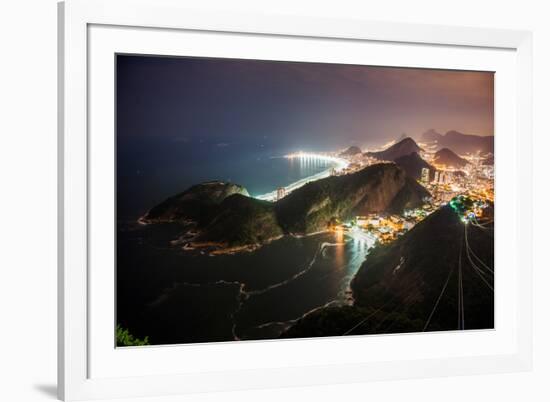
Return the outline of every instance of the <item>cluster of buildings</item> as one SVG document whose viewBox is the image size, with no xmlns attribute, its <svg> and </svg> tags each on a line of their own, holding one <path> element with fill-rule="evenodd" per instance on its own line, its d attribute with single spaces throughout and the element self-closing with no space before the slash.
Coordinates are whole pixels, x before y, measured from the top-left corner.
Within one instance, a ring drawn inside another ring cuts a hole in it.
<svg viewBox="0 0 550 402">
<path fill-rule="evenodd" d="M 347 223 L 334 225 L 331 229 L 334 231 L 355 232 L 359 231 L 368 234 L 376 239 L 379 243 L 384 244 L 392 242 L 400 236 L 404 234 L 436 209 L 430 204 L 426 204 L 421 208 L 405 211 L 404 215 L 374 213 L 355 217 L 354 219 Z"/>
<path fill-rule="evenodd" d="M 398 215 L 390 215 L 371 214 L 364 216 L 357 216 L 355 219 L 354 224 L 361 229 L 369 232 L 375 236 L 378 240 L 382 244 L 391 242 L 414 227 L 416 220 L 411 217 L 406 217 Z"/>
<path fill-rule="evenodd" d="M 463 156 L 469 163 L 460 169 L 440 167 L 433 173 L 427 168 L 422 169 L 420 181 L 432 194 L 432 203 L 439 205 L 445 204 L 449 202 L 455 197 L 462 194 L 477 199 L 484 199 L 494 202 L 494 166 L 492 162 L 487 163 L 489 156 L 481 157 L 479 154 Z"/>
<path fill-rule="evenodd" d="M 278 187 L 276 193 L 276 199 L 274 200 L 278 201 L 283 198 L 285 197 L 287 192 L 285 187 Z"/>
<path fill-rule="evenodd" d="M 482 215 L 489 202 L 494 202 L 494 166 L 490 155 L 481 156 L 477 154 L 462 156 L 470 163 L 459 169 L 439 165 L 435 171 L 426 168 L 422 168 L 420 180 L 421 184 L 429 190 L 431 198 L 426 200 L 422 207 L 404 211 L 402 215 L 376 213 L 363 216 L 357 216 L 352 220 L 343 224 L 335 223 L 330 229 L 341 233 L 346 232 L 352 236 L 360 235 L 375 239 L 382 244 L 391 242 L 408 231 L 442 205 L 448 204 L 460 214 L 463 221 L 471 220 Z M 384 162 L 361 153 L 345 157 L 347 165 L 332 169 L 329 175 L 336 176 L 353 173 L 370 165 Z M 282 187 L 277 190 L 277 200 L 287 196 L 287 191 Z M 422 157 L 429 162 L 433 159 L 433 153 L 424 151 Z M 337 153 L 328 157 L 337 158 Z"/>
<path fill-rule="evenodd" d="M 476 199 L 463 195 L 459 195 L 451 200 L 448 205 L 460 216 L 462 221 L 466 223 L 469 221 L 475 221 L 479 217 L 483 216 L 485 208 L 487 208 L 489 205 L 487 201 L 483 199 Z"/>
<path fill-rule="evenodd" d="M 427 186 L 431 184 L 436 184 L 443 185 L 452 183 L 453 173 L 444 171 L 436 170 L 434 173 L 434 179 L 430 181 L 430 169 L 426 168 L 422 168 L 421 175 L 421 181 L 423 185 Z"/>
<path fill-rule="evenodd" d="M 384 163 L 383 161 L 367 155 L 364 153 L 358 153 L 354 155 L 337 156 L 341 154 L 337 153 L 333 155 L 344 159 L 348 161 L 348 165 L 344 168 L 340 169 L 331 169 L 331 176 L 337 176 L 349 174 L 354 173 L 361 170 L 366 167 L 375 164 Z"/>
<path fill-rule="evenodd" d="M 427 168 L 422 168 L 420 183 L 430 191 L 432 197 L 426 201 L 422 207 L 404 211 L 402 215 L 380 214 L 371 214 L 363 216 L 357 216 L 350 222 L 338 226 L 337 230 L 351 231 L 351 229 L 374 236 L 382 244 L 391 242 L 411 229 L 430 214 L 438 209 L 441 205 L 448 204 L 460 214 L 463 221 L 471 220 L 482 215 L 489 202 L 494 202 L 494 167 L 492 163 L 487 163 L 487 156 L 482 157 L 478 154 L 465 156 L 469 163 L 462 168 L 458 169 L 439 166 L 435 172 Z M 333 173 L 336 175 L 352 173 L 374 163 L 381 163 L 378 160 L 361 155 L 354 158 L 346 169 Z M 423 155 L 429 160 L 431 155 Z"/>
</svg>

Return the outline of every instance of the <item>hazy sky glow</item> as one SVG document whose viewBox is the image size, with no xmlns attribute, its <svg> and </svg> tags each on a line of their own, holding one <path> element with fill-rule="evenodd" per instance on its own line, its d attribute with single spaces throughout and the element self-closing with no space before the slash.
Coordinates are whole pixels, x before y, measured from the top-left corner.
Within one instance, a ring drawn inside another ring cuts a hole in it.
<svg viewBox="0 0 550 402">
<path fill-rule="evenodd" d="M 119 216 L 143 213 L 154 204 L 199 182 L 216 179 L 246 184 L 253 192 L 273 190 L 261 188 L 265 181 L 259 173 L 251 170 L 273 157 L 296 151 L 334 151 L 353 145 L 375 148 L 398 138 L 404 133 L 415 138 L 431 127 L 442 133 L 452 130 L 481 135 L 493 135 L 493 73 L 412 69 L 247 60 L 163 57 L 118 55 L 117 59 L 116 110 L 117 205 Z"/>
<path fill-rule="evenodd" d="M 211 141 L 229 146 L 245 142 L 275 142 L 286 147 L 327 149 L 355 144 L 362 146 L 376 146 L 398 137 L 403 133 L 415 137 L 431 127 L 442 133 L 452 130 L 481 135 L 493 135 L 493 73 L 341 65 L 245 60 L 132 56 L 117 56 L 117 133 L 120 140 L 128 139 L 172 143 L 176 142 Z"/>
</svg>

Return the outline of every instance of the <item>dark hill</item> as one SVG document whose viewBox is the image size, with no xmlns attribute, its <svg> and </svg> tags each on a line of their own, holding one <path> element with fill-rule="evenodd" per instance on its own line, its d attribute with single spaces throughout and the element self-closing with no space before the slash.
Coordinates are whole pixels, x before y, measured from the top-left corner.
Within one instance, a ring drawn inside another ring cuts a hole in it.
<svg viewBox="0 0 550 402">
<path fill-rule="evenodd" d="M 336 220 L 346 220 L 356 215 L 362 215 L 372 212 L 385 212 L 392 211 L 401 212 L 403 209 L 421 205 L 424 197 L 428 197 L 430 193 L 393 163 L 372 165 L 358 172 L 348 175 L 331 177 L 310 183 L 293 192 L 278 202 L 276 206 L 277 215 L 281 225 L 286 232 L 295 233 L 310 233 L 325 230 L 331 221 Z"/>
<path fill-rule="evenodd" d="M 408 137 L 382 151 L 374 152 L 368 152 L 367 155 L 376 158 L 380 160 L 393 161 L 399 157 L 408 155 L 414 152 L 418 152 L 422 150 L 416 143 L 412 138 Z"/>
<path fill-rule="evenodd" d="M 418 153 L 414 152 L 414 153 L 400 157 L 395 160 L 395 163 L 403 169 L 408 175 L 417 180 L 421 179 L 422 169 L 425 168 L 429 169 L 430 173 L 430 181 L 434 176 L 436 169 L 423 159 Z"/>
<path fill-rule="evenodd" d="M 351 146 L 344 151 L 340 153 L 340 156 L 353 156 L 359 154 L 363 153 L 362 152 L 360 148 L 356 146 Z"/>
<path fill-rule="evenodd" d="M 493 283 L 494 247 L 492 217 L 486 216 L 484 227 L 463 224 L 457 215 L 448 205 L 432 214 L 399 239 L 387 245 L 375 247 L 355 276 L 351 285 L 355 302 L 353 307 L 322 309 L 302 319 L 285 333 L 284 337 L 407 332 L 466 329 L 485 329 L 494 328 L 494 302 Z"/>
<path fill-rule="evenodd" d="M 234 194 L 240 194 L 248 197 L 248 191 L 242 186 L 235 184 L 215 181 L 198 184 L 193 186 L 181 193 L 169 198 L 151 209 L 142 219 L 143 222 L 152 223 L 182 221 L 191 220 L 201 222 L 208 219 L 215 207 L 228 197 Z"/>
<path fill-rule="evenodd" d="M 217 243 L 220 247 L 227 248 L 240 247 L 244 245 L 253 246 L 261 245 L 270 241 L 283 235 L 283 232 L 278 224 L 273 203 L 259 200 L 239 194 L 234 194 L 224 199 L 217 209 L 214 216 L 194 242 L 210 242 Z"/>
<path fill-rule="evenodd" d="M 448 285 L 436 309 L 427 329 L 457 329 L 457 290 L 459 285 L 459 275 L 462 275 L 462 282 L 465 323 L 466 328 L 493 328 L 493 287 L 492 271 L 494 264 L 494 244 L 492 226 L 481 228 L 462 223 L 458 216 L 449 206 L 445 206 L 431 215 L 401 238 L 387 246 L 375 249 L 363 264 L 351 284 L 356 306 L 378 308 L 387 303 L 402 306 L 402 313 L 413 319 L 420 319 L 426 323 L 448 278 Z M 491 269 L 485 268 L 482 262 Z"/>
<path fill-rule="evenodd" d="M 448 167 L 457 168 L 461 168 L 469 164 L 469 162 L 455 154 L 454 152 L 447 148 L 444 148 L 438 151 L 437 151 L 434 157 L 434 163 L 438 165 L 444 165 Z"/>
<path fill-rule="evenodd" d="M 286 233 L 295 233 L 306 234 L 326 230 L 332 222 L 371 212 L 397 212 L 423 204 L 423 199 L 431 194 L 396 165 L 392 163 L 372 165 L 358 172 L 342 176 L 334 176 L 312 182 L 296 190 L 276 203 L 258 200 L 247 196 L 246 191 L 243 187 L 227 183 L 206 183 L 195 186 L 184 192 L 165 201 L 152 209 L 142 220 L 148 223 L 179 222 L 190 224 L 192 231 L 183 236 L 178 243 L 189 242 L 191 246 L 202 247 L 213 247 L 219 251 L 250 248 L 266 243 Z"/>
</svg>

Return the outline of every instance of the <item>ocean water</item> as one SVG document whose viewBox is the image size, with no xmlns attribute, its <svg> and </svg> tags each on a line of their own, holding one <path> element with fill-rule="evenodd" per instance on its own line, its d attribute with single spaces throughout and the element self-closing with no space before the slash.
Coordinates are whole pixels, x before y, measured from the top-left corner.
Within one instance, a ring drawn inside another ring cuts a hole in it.
<svg viewBox="0 0 550 402">
<path fill-rule="evenodd" d="M 128 223 L 119 225 L 117 259 L 117 322 L 139 337 L 149 336 L 152 344 L 174 344 L 240 340 L 275 339 L 294 322 L 309 312 L 328 305 L 344 305 L 352 303 L 349 283 L 365 259 L 371 243 L 342 234 L 328 233 L 299 238 L 287 236 L 253 252 L 212 257 L 170 246 L 169 242 L 180 234 L 181 228 L 177 225 L 140 225 Z"/>
<path fill-rule="evenodd" d="M 185 147 L 181 150 L 163 149 L 164 157 L 160 158 L 158 150 L 152 149 L 150 153 L 141 151 L 138 155 L 119 153 L 117 163 L 117 214 L 121 219 L 128 220 L 139 217 L 149 209 L 170 196 L 184 191 L 191 186 L 204 181 L 217 180 L 231 182 L 245 186 L 252 196 L 264 194 L 327 170 L 337 164 L 323 159 L 302 158 L 290 159 L 284 156 L 299 149 L 273 147 L 268 150 L 260 146 L 245 149 L 220 142 L 219 144 L 206 144 L 196 147 Z"/>
<path fill-rule="evenodd" d="M 289 159 L 282 156 L 299 149 L 234 149 L 229 145 L 205 146 L 188 153 L 166 151 L 164 158 L 151 157 L 159 152 L 143 153 L 141 157 L 120 154 L 117 177 L 117 284 L 116 305 L 117 322 L 140 338 L 148 336 L 153 344 L 172 344 L 276 338 L 294 322 L 307 313 L 327 305 L 342 305 L 351 303 L 349 283 L 365 259 L 372 242 L 346 234 L 327 233 L 299 238 L 286 236 L 253 252 L 216 256 L 186 251 L 169 243 L 181 235 L 184 228 L 177 224 L 141 226 L 135 220 L 155 204 L 200 182 L 214 179 L 234 182 L 245 186 L 251 195 L 259 195 L 330 169 L 335 162 L 311 159 Z"/>
</svg>

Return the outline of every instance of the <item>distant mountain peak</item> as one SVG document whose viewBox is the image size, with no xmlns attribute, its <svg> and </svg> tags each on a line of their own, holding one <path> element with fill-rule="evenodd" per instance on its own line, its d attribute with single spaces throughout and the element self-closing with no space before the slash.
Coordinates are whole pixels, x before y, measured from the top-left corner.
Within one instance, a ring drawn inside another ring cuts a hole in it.
<svg viewBox="0 0 550 402">
<path fill-rule="evenodd" d="M 410 137 L 407 136 L 402 139 L 395 144 L 393 145 L 397 145 L 403 143 L 411 143 L 417 145 L 414 139 Z"/>
<path fill-rule="evenodd" d="M 403 133 L 397 138 L 396 142 L 399 142 L 407 138 L 409 136 L 405 133 Z"/>
<path fill-rule="evenodd" d="M 423 141 L 427 142 L 438 141 L 440 138 L 441 140 L 442 135 L 434 129 L 432 128 L 422 134 L 421 139 Z"/>
<path fill-rule="evenodd" d="M 445 166 L 458 168 L 463 167 L 469 163 L 468 161 L 462 158 L 455 153 L 449 148 L 443 148 L 436 152 L 434 159 L 434 163 L 441 165 L 445 165 Z"/>
<path fill-rule="evenodd" d="M 402 140 L 392 145 L 386 149 L 382 151 L 374 152 L 370 152 L 366 155 L 376 158 L 380 160 L 384 160 L 393 161 L 400 157 L 408 155 L 414 152 L 418 152 L 423 151 L 411 137 L 407 137 Z"/>
<path fill-rule="evenodd" d="M 446 138 L 462 138 L 467 137 L 465 138 L 472 137 L 478 137 L 478 136 L 467 134 L 460 132 L 456 130 L 450 130 L 446 132 L 444 136 Z"/>
<path fill-rule="evenodd" d="M 422 142 L 437 143 L 438 148 L 448 148 L 454 152 L 459 154 L 474 153 L 479 152 L 483 154 L 493 153 L 494 147 L 494 136 L 483 136 L 463 133 L 453 129 L 448 131 L 443 135 L 432 129 L 430 129 L 421 135 Z"/>
<path fill-rule="evenodd" d="M 344 151 L 340 153 L 340 156 L 351 156 L 362 153 L 362 150 L 357 146 L 350 146 Z"/>
</svg>

